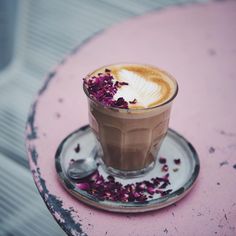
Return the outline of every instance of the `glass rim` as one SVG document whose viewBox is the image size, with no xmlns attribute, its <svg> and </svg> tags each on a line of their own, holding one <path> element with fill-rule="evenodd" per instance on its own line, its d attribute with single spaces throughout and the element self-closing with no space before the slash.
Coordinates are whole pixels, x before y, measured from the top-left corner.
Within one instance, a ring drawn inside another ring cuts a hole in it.
<svg viewBox="0 0 236 236">
<path fill-rule="evenodd" d="M 158 70 L 166 75 L 174 82 L 175 86 L 175 90 L 172 96 L 164 102 L 155 106 L 144 108 L 134 108 L 136 109 L 128 108 L 122 108 L 107 106 L 104 105 L 100 102 L 90 96 L 84 82 L 83 83 L 83 89 L 88 98 L 93 102 L 104 108 L 121 112 L 130 112 L 132 109 L 132 112 L 147 111 L 153 110 L 157 108 L 162 107 L 173 101 L 176 96 L 177 96 L 179 89 L 178 84 L 176 80 L 171 74 L 164 70 L 152 65 L 147 64 L 133 63 L 113 63 L 115 64 L 111 64 L 104 66 L 101 67 L 88 74 L 85 78 L 89 77 L 90 75 L 99 70 L 103 68 L 105 69 L 106 67 L 122 65 L 132 65 L 145 66 L 153 68 L 157 70 Z"/>
</svg>

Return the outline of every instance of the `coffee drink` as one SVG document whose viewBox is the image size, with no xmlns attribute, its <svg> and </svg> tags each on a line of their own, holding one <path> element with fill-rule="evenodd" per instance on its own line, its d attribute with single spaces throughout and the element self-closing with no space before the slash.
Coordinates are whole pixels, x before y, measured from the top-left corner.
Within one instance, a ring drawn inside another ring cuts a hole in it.
<svg viewBox="0 0 236 236">
<path fill-rule="evenodd" d="M 137 175 L 145 172 L 154 166 L 161 144 L 167 132 L 170 114 L 171 104 L 178 91 L 178 85 L 174 78 L 167 73 L 159 69 L 152 66 L 135 64 L 117 64 L 104 67 L 97 70 L 88 75 L 84 80 L 84 90 L 89 99 L 89 119 L 91 127 L 102 147 L 103 153 L 102 159 L 106 167 L 115 174 L 128 175 Z"/>
</svg>

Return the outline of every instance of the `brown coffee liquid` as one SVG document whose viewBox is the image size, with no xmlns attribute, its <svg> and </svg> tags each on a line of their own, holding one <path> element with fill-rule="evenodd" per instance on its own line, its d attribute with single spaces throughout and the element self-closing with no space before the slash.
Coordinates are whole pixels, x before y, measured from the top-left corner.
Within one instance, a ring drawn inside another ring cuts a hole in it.
<svg viewBox="0 0 236 236">
<path fill-rule="evenodd" d="M 158 151 L 167 131 L 168 127 L 170 111 L 170 107 L 159 114 L 149 114 L 149 116 L 143 117 L 141 116 L 133 119 L 122 117 L 110 116 L 110 114 L 103 111 L 99 108 L 92 105 L 90 112 L 90 124 L 96 135 L 99 142 L 101 143 L 104 154 L 103 159 L 104 163 L 108 166 L 120 170 L 131 171 L 143 169 L 155 161 Z"/>
</svg>

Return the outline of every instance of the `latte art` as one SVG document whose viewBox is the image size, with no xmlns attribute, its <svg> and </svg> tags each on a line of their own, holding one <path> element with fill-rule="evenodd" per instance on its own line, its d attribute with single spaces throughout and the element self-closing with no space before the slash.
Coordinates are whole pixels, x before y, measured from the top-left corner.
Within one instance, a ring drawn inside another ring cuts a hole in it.
<svg viewBox="0 0 236 236">
<path fill-rule="evenodd" d="M 168 74 L 152 66 L 132 64 L 119 64 L 105 67 L 97 70 L 84 79 L 84 85 L 90 97 L 105 106 L 115 107 L 123 109 L 137 109 L 154 107 L 164 103 L 173 97 L 177 87 L 176 81 Z"/>
<path fill-rule="evenodd" d="M 136 99 L 137 101 L 136 106 L 138 105 L 143 107 L 147 107 L 151 104 L 155 102 L 160 99 L 161 95 L 161 90 L 162 90 L 161 86 L 156 83 L 152 81 L 145 80 L 145 79 L 134 72 L 128 70 L 122 69 L 118 74 L 118 79 L 120 80 L 129 83 L 127 84 L 129 85 L 120 87 L 117 92 L 114 96 L 114 99 L 119 99 L 117 98 L 122 97 L 127 101 L 132 101 Z"/>
</svg>

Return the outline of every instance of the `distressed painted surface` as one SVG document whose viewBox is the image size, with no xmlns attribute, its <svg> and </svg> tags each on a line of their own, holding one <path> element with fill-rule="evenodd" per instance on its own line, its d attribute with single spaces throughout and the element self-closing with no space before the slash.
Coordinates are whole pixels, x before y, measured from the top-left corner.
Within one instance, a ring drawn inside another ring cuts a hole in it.
<svg viewBox="0 0 236 236">
<path fill-rule="evenodd" d="M 95 37 L 57 67 L 42 89 L 29 117 L 26 135 L 31 167 L 35 181 L 42 197 L 55 218 L 67 233 L 73 235 L 213 235 L 236 235 L 236 186 L 235 182 L 236 174 L 236 110 L 234 102 L 236 98 L 236 43 L 236 1 L 217 1 L 209 4 L 192 5 L 172 8 L 133 19 L 116 26 Z M 82 90 L 82 79 L 87 73 L 100 66 L 122 61 L 154 64 L 165 69 L 174 75 L 179 83 L 180 91 L 173 108 L 171 126 L 190 140 L 196 148 L 199 154 L 201 162 L 201 171 L 197 185 L 189 195 L 181 201 L 174 205 L 159 211 L 133 215 L 109 213 L 91 208 L 79 202 L 67 193 L 58 181 L 54 164 L 54 156 L 57 148 L 62 139 L 74 130 L 87 123 L 87 109 L 86 98 Z"/>
</svg>

